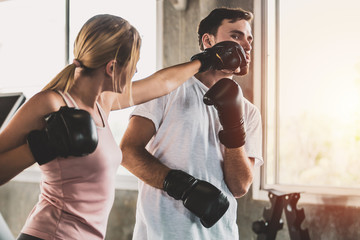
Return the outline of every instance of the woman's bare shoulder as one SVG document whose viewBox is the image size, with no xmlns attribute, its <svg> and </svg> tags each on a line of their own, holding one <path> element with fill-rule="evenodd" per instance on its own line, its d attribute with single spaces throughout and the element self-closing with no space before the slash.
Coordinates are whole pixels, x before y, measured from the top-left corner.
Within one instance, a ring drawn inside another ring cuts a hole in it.
<svg viewBox="0 0 360 240">
<path fill-rule="evenodd" d="M 30 98 L 27 104 L 28 104 L 30 108 L 35 108 L 46 114 L 52 112 L 57 111 L 60 107 L 65 105 L 65 103 L 62 97 L 58 92 L 50 90 L 45 90 L 47 91 L 43 91 L 39 92 Z"/>
</svg>

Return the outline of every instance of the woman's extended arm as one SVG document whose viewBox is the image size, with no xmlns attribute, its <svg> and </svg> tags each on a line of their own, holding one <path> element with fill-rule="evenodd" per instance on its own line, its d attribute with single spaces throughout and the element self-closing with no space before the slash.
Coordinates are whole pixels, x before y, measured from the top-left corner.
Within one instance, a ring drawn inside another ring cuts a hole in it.
<svg viewBox="0 0 360 240">
<path fill-rule="evenodd" d="M 197 73 L 201 65 L 200 61 L 197 60 L 169 67 L 158 71 L 146 78 L 133 82 L 132 89 L 132 94 L 133 104 L 137 105 L 167 94 L 174 90 L 182 84 L 192 76 Z M 112 98 L 112 106 L 111 110 L 116 110 L 126 108 L 131 106 L 131 105 L 128 99 L 128 95 L 124 94 L 115 94 L 111 92 L 104 92 L 103 95 L 104 99 Z"/>
<path fill-rule="evenodd" d="M 158 71 L 145 79 L 134 82 L 132 87 L 134 104 L 136 105 L 167 94 L 174 90 L 182 84 L 192 76 L 196 74 L 201 66 L 200 61 L 193 61 L 190 62 L 163 69 Z"/>
</svg>

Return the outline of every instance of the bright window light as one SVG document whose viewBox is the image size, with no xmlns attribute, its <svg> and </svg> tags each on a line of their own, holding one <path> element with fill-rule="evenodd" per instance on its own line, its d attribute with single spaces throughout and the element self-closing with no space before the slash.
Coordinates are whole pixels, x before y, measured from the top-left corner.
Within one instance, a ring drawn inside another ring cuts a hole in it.
<svg viewBox="0 0 360 240">
<path fill-rule="evenodd" d="M 32 1 L 22 0 L 13 0 L 9 1 L 0 1 L 0 92 L 9 92 L 22 91 L 28 99 L 37 92 L 41 90 L 64 66 L 65 62 L 65 4 L 63 0 L 59 1 L 36 0 Z"/>
<path fill-rule="evenodd" d="M 265 156 L 264 186 L 270 188 L 278 186 L 289 186 L 288 190 L 299 190 L 307 193 L 312 186 L 315 192 L 325 187 L 334 189 L 326 192 L 332 194 L 339 194 L 338 189 L 353 189 L 350 195 L 360 195 L 360 167 L 359 163 L 360 151 L 360 34 L 358 27 L 360 19 L 358 12 L 360 5 L 358 0 L 345 0 L 340 3 L 333 0 L 301 1 L 273 0 L 267 2 L 267 16 L 266 20 L 267 36 L 263 36 L 266 40 L 266 63 L 265 99 L 264 112 L 266 137 Z M 304 186 L 299 188 L 293 186 Z"/>
</svg>

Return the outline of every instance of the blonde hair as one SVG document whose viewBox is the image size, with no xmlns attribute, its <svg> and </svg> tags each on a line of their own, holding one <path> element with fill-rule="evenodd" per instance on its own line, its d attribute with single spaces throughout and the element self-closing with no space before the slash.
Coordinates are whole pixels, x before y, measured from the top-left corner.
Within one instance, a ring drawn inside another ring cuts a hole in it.
<svg viewBox="0 0 360 240">
<path fill-rule="evenodd" d="M 129 22 L 122 18 L 117 16 L 106 14 L 101 14 L 93 17 L 88 20 L 81 29 L 74 43 L 74 56 L 77 62 L 68 65 L 59 73 L 42 89 L 45 90 L 59 90 L 66 92 L 73 86 L 75 81 L 74 77 L 76 66 L 82 67 L 82 74 L 88 74 L 93 70 L 103 66 L 112 60 L 116 60 L 117 66 L 129 69 L 125 87 L 125 91 L 129 96 L 129 101 L 132 102 L 131 95 L 131 79 L 136 70 L 136 64 L 139 59 L 141 40 L 138 32 Z M 117 85 L 113 79 L 113 90 L 117 91 Z"/>
</svg>

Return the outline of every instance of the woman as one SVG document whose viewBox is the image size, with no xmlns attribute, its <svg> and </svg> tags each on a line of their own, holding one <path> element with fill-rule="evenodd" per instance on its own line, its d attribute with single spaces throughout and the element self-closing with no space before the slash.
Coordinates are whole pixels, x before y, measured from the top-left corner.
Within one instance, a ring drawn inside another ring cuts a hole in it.
<svg viewBox="0 0 360 240">
<path fill-rule="evenodd" d="M 131 83 L 131 79 L 135 72 L 138 60 L 141 41 L 138 31 L 125 20 L 119 17 L 105 14 L 95 16 L 87 21 L 79 32 L 74 45 L 74 62 L 63 69 L 43 90 L 35 95 L 21 107 L 8 125 L 0 134 L 0 185 L 5 183 L 22 171 L 36 162 L 40 165 L 42 176 L 40 198 L 27 220 L 18 239 L 24 240 L 35 239 L 104 239 L 108 216 L 114 200 L 114 180 L 116 171 L 122 160 L 122 154 L 112 135 L 107 121 L 110 111 L 124 108 L 145 102 L 168 93 L 173 90 L 196 73 L 205 62 L 210 65 L 206 59 L 196 60 L 161 70 L 142 80 Z"/>
</svg>

